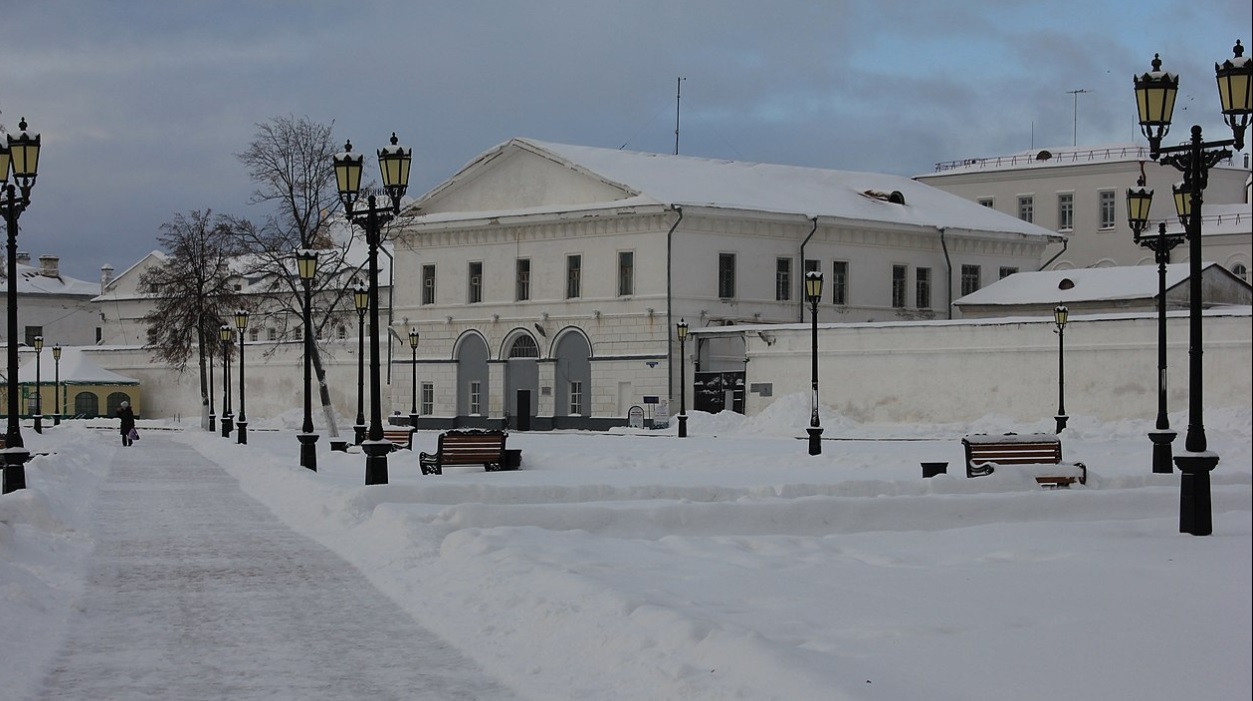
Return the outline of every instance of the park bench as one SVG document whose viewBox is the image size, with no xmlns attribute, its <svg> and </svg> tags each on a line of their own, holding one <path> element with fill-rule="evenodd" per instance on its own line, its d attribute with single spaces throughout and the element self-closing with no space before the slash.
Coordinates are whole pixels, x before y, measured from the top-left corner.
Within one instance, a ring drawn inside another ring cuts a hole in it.
<svg viewBox="0 0 1253 701">
<path fill-rule="evenodd" d="M 384 428 L 383 433 L 383 438 L 393 444 L 393 450 L 406 449 L 412 450 L 412 441 L 413 429 L 409 427 L 401 429 Z"/>
<path fill-rule="evenodd" d="M 1041 486 L 1068 487 L 1075 482 L 1086 485 L 1087 467 L 1081 462 L 1066 463 L 1062 461 L 1061 444 L 1060 438 L 1053 434 L 1022 434 L 1007 433 L 1003 435 L 972 434 L 962 438 L 965 453 L 967 477 L 986 476 L 1001 468 L 1019 469 L 1029 472 Z"/>
<path fill-rule="evenodd" d="M 516 460 L 510 460 L 507 452 L 505 446 L 507 435 L 504 431 L 469 429 L 444 432 L 439 436 L 437 450 L 433 454 L 424 452 L 420 453 L 419 459 L 422 475 L 432 474 L 440 475 L 444 466 L 461 465 L 483 465 L 485 471 L 498 471 L 517 468 Z"/>
</svg>

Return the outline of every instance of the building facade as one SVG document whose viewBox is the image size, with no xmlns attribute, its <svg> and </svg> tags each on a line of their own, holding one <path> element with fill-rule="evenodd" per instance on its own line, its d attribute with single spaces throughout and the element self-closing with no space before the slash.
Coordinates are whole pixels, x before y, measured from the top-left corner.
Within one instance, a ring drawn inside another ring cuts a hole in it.
<svg viewBox="0 0 1253 701">
<path fill-rule="evenodd" d="M 38 266 L 31 265 L 29 255 L 19 251 L 17 255 L 17 279 L 19 344 L 32 346 L 36 336 L 42 336 L 48 347 L 59 344 L 64 346 L 92 344 L 97 340 L 101 325 L 90 300 L 99 292 L 96 284 L 69 277 L 60 272 L 59 257 L 50 255 L 40 256 Z M 0 282 L 0 289 L 6 299 L 10 287 L 7 282 Z"/>
<path fill-rule="evenodd" d="M 1046 248 L 1036 269 L 1061 269 L 1153 264 L 1152 252 L 1135 244 L 1127 220 L 1126 190 L 1135 187 L 1142 173 L 1153 194 L 1150 232 L 1157 232 L 1158 222 L 1166 222 L 1170 231 L 1181 231 L 1173 204 L 1172 185 L 1183 178 L 1175 168 L 1161 165 L 1151 159 L 1147 147 L 1128 144 L 1102 147 L 1033 150 L 999 157 L 977 158 L 938 164 L 935 172 L 917 176 L 916 180 L 1067 236 Z M 1218 263 L 1248 281 L 1248 271 L 1253 263 L 1253 222 L 1249 201 L 1250 163 L 1248 154 L 1238 154 L 1236 158 L 1218 163 L 1210 170 L 1205 196 L 1203 235 L 1206 260 Z M 1187 261 L 1187 246 L 1173 250 L 1171 262 Z"/>
<path fill-rule="evenodd" d="M 400 393 L 415 393 L 421 427 L 506 426 L 513 428 L 598 428 L 624 424 L 632 407 L 664 402 L 672 415 L 677 409 L 680 347 L 675 325 L 682 320 L 692 328 L 801 322 L 809 316 L 802 285 L 806 271 L 823 272 L 822 316 L 836 320 L 871 321 L 950 318 L 953 300 L 1014 271 L 1034 268 L 1045 247 L 1066 237 L 904 177 L 639 153 L 514 139 L 486 152 L 404 211 L 396 224 L 396 320 L 421 337 L 416 362 L 394 359 Z M 687 385 L 703 388 L 692 408 L 743 411 L 744 347 L 739 337 L 692 339 L 683 352 L 697 359 Z"/>
</svg>

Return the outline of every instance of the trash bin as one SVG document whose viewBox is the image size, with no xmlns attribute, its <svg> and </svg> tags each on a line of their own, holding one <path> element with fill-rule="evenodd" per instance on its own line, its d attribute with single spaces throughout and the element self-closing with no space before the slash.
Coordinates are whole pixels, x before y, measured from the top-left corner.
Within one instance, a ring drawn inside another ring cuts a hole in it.
<svg viewBox="0 0 1253 701">
<path fill-rule="evenodd" d="M 922 462 L 921 465 L 923 478 L 930 478 L 940 474 L 946 474 L 948 462 Z"/>
<path fill-rule="evenodd" d="M 502 467 L 505 470 L 515 470 L 519 468 L 521 463 L 521 449 L 506 449 L 504 452 L 504 461 Z"/>
</svg>

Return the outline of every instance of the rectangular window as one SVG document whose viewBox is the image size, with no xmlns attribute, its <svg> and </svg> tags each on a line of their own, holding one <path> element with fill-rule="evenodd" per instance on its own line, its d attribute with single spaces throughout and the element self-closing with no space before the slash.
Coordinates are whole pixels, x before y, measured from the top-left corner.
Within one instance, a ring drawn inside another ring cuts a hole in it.
<svg viewBox="0 0 1253 701">
<path fill-rule="evenodd" d="M 776 259 L 776 301 L 786 301 L 790 300 L 791 284 L 791 258 L 780 257 Z"/>
<path fill-rule="evenodd" d="M 30 347 L 33 347 L 35 343 L 35 337 L 44 335 L 43 334 L 42 326 L 25 326 L 25 344 Z"/>
<path fill-rule="evenodd" d="M 839 305 L 847 305 L 848 281 L 848 272 L 849 274 L 848 262 L 844 261 L 834 261 L 830 286 L 832 298 L 832 304 Z"/>
<path fill-rule="evenodd" d="M 568 255 L 567 262 L 566 299 L 581 298 L 581 255 Z"/>
<path fill-rule="evenodd" d="M 481 393 L 481 382 L 477 381 L 471 381 L 469 391 L 469 413 L 472 415 L 480 415 L 482 407 L 481 402 L 482 398 Z"/>
<path fill-rule="evenodd" d="M 583 415 L 583 387 L 581 381 L 571 381 L 569 384 L 569 413 L 572 415 Z"/>
<path fill-rule="evenodd" d="M 994 198 L 978 198 L 977 203 L 985 207 L 990 208 L 994 208 Z"/>
<path fill-rule="evenodd" d="M 618 296 L 628 296 L 634 294 L 633 275 L 633 252 L 625 251 L 618 252 Z"/>
<path fill-rule="evenodd" d="M 821 264 L 819 260 L 811 259 L 806 259 L 804 263 L 804 268 L 805 272 L 817 272 L 821 271 Z"/>
<path fill-rule="evenodd" d="M 726 299 L 735 298 L 735 266 L 736 258 L 735 254 L 730 254 L 724 253 L 719 255 L 717 288 L 719 298 Z"/>
<path fill-rule="evenodd" d="M 1073 193 L 1062 193 L 1058 195 L 1058 231 L 1072 231 L 1074 224 L 1074 204 Z"/>
<path fill-rule="evenodd" d="M 1017 267 L 1007 266 L 1002 266 L 999 270 L 999 279 L 1003 279 L 1020 271 Z"/>
<path fill-rule="evenodd" d="M 980 289 L 981 285 L 981 269 L 979 265 L 973 265 L 963 264 L 961 267 L 961 294 L 964 296 L 972 293 Z"/>
<path fill-rule="evenodd" d="M 915 306 L 919 309 L 930 309 L 931 305 L 931 291 L 930 268 L 917 268 L 915 272 L 916 286 L 916 302 Z"/>
<path fill-rule="evenodd" d="M 420 405 L 421 413 L 428 416 L 433 414 L 434 400 L 434 383 L 426 382 L 421 383 L 421 403 Z"/>
<path fill-rule="evenodd" d="M 483 266 L 482 262 L 471 262 L 469 265 L 469 276 L 468 299 L 468 303 L 480 303 L 482 300 L 482 284 Z"/>
<path fill-rule="evenodd" d="M 529 299 L 530 295 L 530 259 L 517 259 L 516 264 L 516 294 L 515 299 L 518 301 L 524 301 Z"/>
<path fill-rule="evenodd" d="M 436 299 L 436 268 L 434 264 L 427 264 L 422 266 L 422 277 L 421 281 L 422 287 L 422 304 L 427 305 L 434 304 Z"/>
<path fill-rule="evenodd" d="M 1034 221 L 1034 199 L 1032 195 L 1023 195 L 1018 197 L 1018 218 L 1029 223 Z"/>
<path fill-rule="evenodd" d="M 267 329 L 267 341 L 276 341 L 278 337 L 278 332 L 276 328 L 271 327 Z"/>
<path fill-rule="evenodd" d="M 304 339 L 303 326 L 297 326 L 294 330 L 295 341 L 303 341 Z"/>
<path fill-rule="evenodd" d="M 902 308 L 906 306 L 906 294 L 908 270 L 907 266 L 903 265 L 892 265 L 892 285 L 891 289 L 892 305 L 893 308 Z"/>
<path fill-rule="evenodd" d="M 1114 229 L 1116 222 L 1116 196 L 1114 191 L 1101 191 L 1099 194 L 1099 208 L 1100 216 L 1099 229 Z"/>
<path fill-rule="evenodd" d="M 249 330 L 249 340 L 252 342 L 257 342 L 259 339 L 260 331 L 258 328 L 254 327 Z"/>
</svg>

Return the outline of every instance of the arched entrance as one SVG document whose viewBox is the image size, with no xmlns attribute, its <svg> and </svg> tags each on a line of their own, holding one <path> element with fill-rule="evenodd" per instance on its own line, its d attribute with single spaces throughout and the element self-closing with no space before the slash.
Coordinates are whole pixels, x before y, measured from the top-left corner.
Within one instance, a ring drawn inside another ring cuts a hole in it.
<svg viewBox="0 0 1253 701">
<path fill-rule="evenodd" d="M 461 338 L 456 347 L 457 379 L 457 425 L 486 426 L 489 407 L 489 374 L 488 367 L 489 353 L 487 345 L 482 336 L 471 331 Z"/>
<path fill-rule="evenodd" d="M 84 391 L 77 394 L 74 401 L 74 412 L 75 416 L 85 418 L 93 418 L 99 415 L 99 399 L 95 393 Z"/>
<path fill-rule="evenodd" d="M 107 409 L 107 415 L 114 416 L 120 407 L 122 402 L 130 402 L 130 397 L 127 393 L 121 392 L 113 392 L 108 395 L 106 403 Z"/>
<path fill-rule="evenodd" d="M 590 346 L 584 334 L 573 329 L 561 335 L 555 346 L 554 428 L 586 428 L 586 418 L 591 415 L 591 387 Z"/>
<path fill-rule="evenodd" d="M 538 393 L 539 377 L 538 366 L 539 350 L 536 341 L 529 333 L 519 332 L 509 343 L 506 355 L 506 412 L 509 419 L 510 428 L 521 431 L 530 430 L 532 421 L 538 410 Z"/>
</svg>

